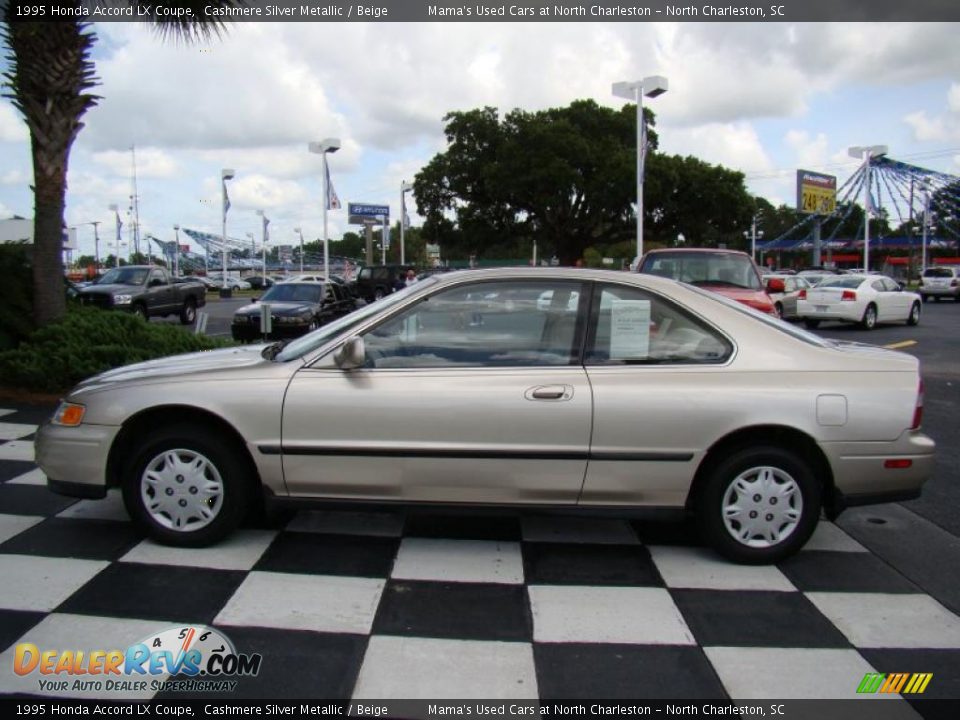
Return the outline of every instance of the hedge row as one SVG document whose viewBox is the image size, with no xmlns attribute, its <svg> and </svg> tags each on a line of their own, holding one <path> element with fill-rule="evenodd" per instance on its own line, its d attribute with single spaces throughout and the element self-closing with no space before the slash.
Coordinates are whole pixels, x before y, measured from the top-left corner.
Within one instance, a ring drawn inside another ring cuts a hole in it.
<svg viewBox="0 0 960 720">
<path fill-rule="evenodd" d="M 64 320 L 35 331 L 15 349 L 0 352 L 0 383 L 6 386 L 40 392 L 63 392 L 88 377 L 124 365 L 172 355 L 231 346 L 232 342 L 189 333 L 175 326 L 145 322 L 141 319 L 126 313 L 77 307 L 70 308 Z"/>
</svg>

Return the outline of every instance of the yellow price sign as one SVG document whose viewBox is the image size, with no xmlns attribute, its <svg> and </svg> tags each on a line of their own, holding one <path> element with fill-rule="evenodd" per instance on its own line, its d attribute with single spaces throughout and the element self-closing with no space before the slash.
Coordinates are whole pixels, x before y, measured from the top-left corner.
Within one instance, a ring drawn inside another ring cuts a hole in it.
<svg viewBox="0 0 960 720">
<path fill-rule="evenodd" d="M 826 215 L 834 212 L 836 207 L 836 177 L 804 170 L 797 170 L 797 210 L 802 213 Z"/>
</svg>

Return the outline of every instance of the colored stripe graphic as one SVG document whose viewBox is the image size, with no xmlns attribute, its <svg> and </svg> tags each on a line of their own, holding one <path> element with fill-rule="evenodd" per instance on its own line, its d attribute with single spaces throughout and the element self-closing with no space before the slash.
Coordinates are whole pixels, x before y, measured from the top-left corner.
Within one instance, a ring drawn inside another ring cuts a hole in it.
<svg viewBox="0 0 960 720">
<path fill-rule="evenodd" d="M 855 691 L 859 694 L 872 694 L 876 693 L 895 694 L 923 694 L 933 677 L 933 673 L 866 673 Z"/>
</svg>

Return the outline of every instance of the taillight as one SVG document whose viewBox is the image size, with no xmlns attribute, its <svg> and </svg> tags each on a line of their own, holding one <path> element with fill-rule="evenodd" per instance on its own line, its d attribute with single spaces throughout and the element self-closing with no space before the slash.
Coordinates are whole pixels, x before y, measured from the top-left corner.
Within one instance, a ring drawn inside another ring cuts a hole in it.
<svg viewBox="0 0 960 720">
<path fill-rule="evenodd" d="M 801 289 L 798 295 L 798 299 L 801 299 L 806 300 L 807 296 L 807 290 L 805 289 Z"/>
<path fill-rule="evenodd" d="M 953 279 L 950 284 L 951 287 L 957 287 L 958 285 L 958 281 L 957 279 Z"/>
<path fill-rule="evenodd" d="M 924 399 L 924 384 L 922 378 L 919 383 L 917 398 L 912 423 L 910 429 L 915 430 L 920 428 L 922 422 Z"/>
<path fill-rule="evenodd" d="M 857 297 L 855 291 L 851 290 L 844 290 L 841 297 L 841 301 L 856 301 Z"/>
</svg>

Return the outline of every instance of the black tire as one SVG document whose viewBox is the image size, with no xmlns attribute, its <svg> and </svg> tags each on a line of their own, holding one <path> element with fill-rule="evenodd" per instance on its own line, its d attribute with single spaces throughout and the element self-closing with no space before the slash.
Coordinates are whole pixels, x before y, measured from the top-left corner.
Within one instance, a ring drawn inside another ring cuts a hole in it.
<svg viewBox="0 0 960 720">
<path fill-rule="evenodd" d="M 778 302 L 776 303 L 775 304 L 775 310 L 778 318 L 783 318 L 783 308 L 782 303 Z"/>
<path fill-rule="evenodd" d="M 921 296 L 924 303 L 925 303 L 929 302 L 930 298 L 930 296 L 928 295 L 923 295 Z"/>
<path fill-rule="evenodd" d="M 812 319 L 806 318 L 808 319 L 804 319 L 804 324 L 806 328 L 811 329 L 815 329 L 819 327 L 821 321 L 817 319 Z"/>
<path fill-rule="evenodd" d="M 374 291 L 374 295 L 373 296 L 375 302 L 381 299 L 385 296 L 385 290 L 381 287 L 377 287 Z"/>
<path fill-rule="evenodd" d="M 921 306 L 919 302 L 914 302 L 911 308 L 911 310 L 906 322 L 907 326 L 917 326 L 920 320 L 921 310 Z"/>
<path fill-rule="evenodd" d="M 875 305 L 871 303 L 866 308 L 860 324 L 866 330 L 873 330 L 877 324 L 877 309 Z"/>
<path fill-rule="evenodd" d="M 132 306 L 131 310 L 134 315 L 141 318 L 145 321 L 149 321 L 149 314 L 147 309 L 145 305 L 141 303 L 136 303 Z"/>
<path fill-rule="evenodd" d="M 941 299 L 939 295 L 934 295 L 936 296 L 933 296 L 935 302 L 939 303 Z"/>
<path fill-rule="evenodd" d="M 136 526 L 146 535 L 162 544 L 181 547 L 205 547 L 221 540 L 237 527 L 251 505 L 254 474 L 243 450 L 236 442 L 220 433 L 199 425 L 184 423 L 176 426 L 164 427 L 150 433 L 130 454 L 130 460 L 123 472 L 122 489 L 125 506 Z M 206 502 L 188 499 L 199 494 L 199 485 L 192 485 L 191 478 L 172 480 L 164 495 L 174 498 L 182 491 L 183 497 L 177 502 L 203 505 L 212 512 L 212 518 L 205 522 L 197 516 L 189 517 L 182 529 L 174 528 L 177 519 L 161 510 L 152 514 L 146 503 L 151 496 L 144 477 L 148 467 L 154 467 L 154 477 L 162 476 L 171 465 L 164 456 L 172 451 L 177 460 L 188 464 L 199 457 L 207 463 L 195 481 L 214 484 L 219 477 L 219 495 Z"/>
<path fill-rule="evenodd" d="M 820 515 L 822 490 L 812 471 L 799 455 L 778 446 L 761 446 L 736 451 L 721 460 L 710 473 L 699 497 L 696 509 L 700 527 L 706 541 L 724 557 L 741 564 L 765 564 L 779 561 L 798 551 L 813 533 Z M 777 483 L 766 498 L 759 493 L 749 497 L 742 491 L 738 491 L 734 485 L 746 483 L 753 476 L 759 479 L 761 471 L 768 471 Z M 732 515 L 725 514 L 724 507 L 733 497 L 738 504 L 742 496 L 752 514 L 743 525 Z M 782 537 L 775 540 L 752 533 L 750 519 L 766 525 L 766 532 L 782 533 Z M 781 494 L 791 483 L 793 489 L 786 498 Z"/>
<path fill-rule="evenodd" d="M 192 298 L 187 298 L 184 302 L 179 315 L 180 323 L 184 325 L 190 325 L 194 323 L 196 319 L 196 301 Z"/>
</svg>

